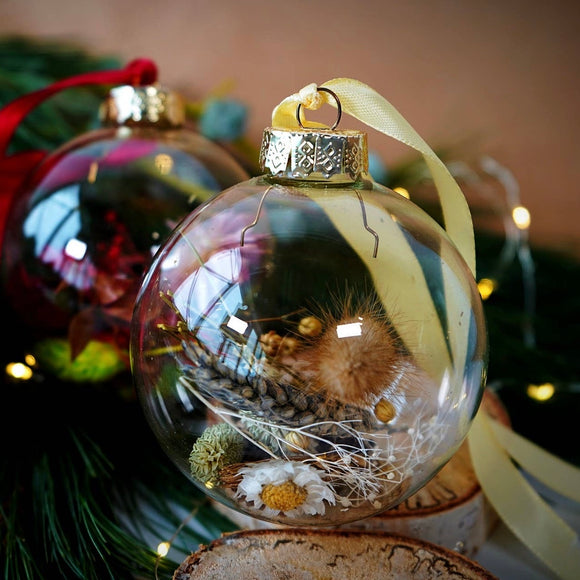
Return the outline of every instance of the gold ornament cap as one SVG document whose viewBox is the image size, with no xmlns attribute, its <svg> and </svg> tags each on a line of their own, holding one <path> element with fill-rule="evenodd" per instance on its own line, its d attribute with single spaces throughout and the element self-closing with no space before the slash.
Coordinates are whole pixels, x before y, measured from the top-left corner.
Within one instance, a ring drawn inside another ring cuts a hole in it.
<svg viewBox="0 0 580 580">
<path fill-rule="evenodd" d="M 338 131 L 330 129 L 282 129 L 269 127 L 264 130 L 260 154 L 260 166 L 263 173 L 274 177 L 313 181 L 354 182 L 368 172 L 368 153 L 366 132 L 352 130 Z"/>
<path fill-rule="evenodd" d="M 125 85 L 112 88 L 101 106 L 100 113 L 101 123 L 106 126 L 153 126 L 163 128 L 176 128 L 182 126 L 185 121 L 185 101 L 179 94 L 156 85 L 136 86 Z"/>
</svg>

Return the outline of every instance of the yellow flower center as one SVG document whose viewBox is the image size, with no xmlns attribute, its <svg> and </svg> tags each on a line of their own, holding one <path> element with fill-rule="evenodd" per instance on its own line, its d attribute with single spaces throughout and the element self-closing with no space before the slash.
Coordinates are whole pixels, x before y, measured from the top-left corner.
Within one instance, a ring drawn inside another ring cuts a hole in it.
<svg viewBox="0 0 580 580">
<path fill-rule="evenodd" d="M 266 485 L 263 489 L 260 496 L 262 500 L 267 507 L 285 512 L 294 509 L 303 504 L 307 496 L 307 492 L 306 488 L 299 486 L 292 481 L 287 481 L 279 485 L 271 484 Z"/>
</svg>

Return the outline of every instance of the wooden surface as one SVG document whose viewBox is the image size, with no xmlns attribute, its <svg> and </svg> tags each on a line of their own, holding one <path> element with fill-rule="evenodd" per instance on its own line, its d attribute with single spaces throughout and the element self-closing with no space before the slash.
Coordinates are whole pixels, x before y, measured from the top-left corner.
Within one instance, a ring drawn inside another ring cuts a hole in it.
<svg viewBox="0 0 580 580">
<path fill-rule="evenodd" d="M 438 579 L 459 580 L 490 580 L 497 578 L 474 562 L 454 552 L 426 542 L 386 533 L 338 530 L 306 530 L 290 529 L 248 530 L 227 534 L 186 558 L 174 574 L 174 580 L 193 580 L 199 578 L 214 580 L 229 578 L 260 580 L 290 579 L 295 580 L 346 579 L 350 580 L 387 578 L 422 580 Z"/>
</svg>

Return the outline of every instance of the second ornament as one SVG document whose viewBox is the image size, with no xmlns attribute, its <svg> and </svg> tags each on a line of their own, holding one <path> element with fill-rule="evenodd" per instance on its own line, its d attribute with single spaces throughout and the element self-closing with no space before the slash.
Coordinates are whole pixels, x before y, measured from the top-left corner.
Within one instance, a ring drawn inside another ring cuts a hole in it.
<svg viewBox="0 0 580 580">
<path fill-rule="evenodd" d="M 73 140 L 46 157 L 13 203 L 8 216 L 2 259 L 3 289 L 23 351 L 35 357 L 38 373 L 66 381 L 83 382 L 106 381 L 121 372 L 125 373 L 125 382 L 130 385 L 128 354 L 130 320 L 141 277 L 150 264 L 157 249 L 182 218 L 217 192 L 248 177 L 244 169 L 223 148 L 198 134 L 186 125 L 184 100 L 180 95 L 155 84 L 142 86 L 122 85 L 111 89 L 100 110 L 101 126 Z"/>
</svg>

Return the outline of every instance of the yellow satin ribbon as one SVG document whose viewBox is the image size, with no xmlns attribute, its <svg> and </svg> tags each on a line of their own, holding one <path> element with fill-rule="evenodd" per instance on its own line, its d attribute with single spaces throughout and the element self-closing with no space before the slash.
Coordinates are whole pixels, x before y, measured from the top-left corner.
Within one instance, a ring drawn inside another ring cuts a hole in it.
<svg viewBox="0 0 580 580">
<path fill-rule="evenodd" d="M 564 580 L 578 580 L 580 576 L 580 547 L 578 535 L 547 505 L 514 465 L 512 458 L 537 479 L 555 491 L 580 502 L 580 470 L 564 462 L 493 420 L 481 408 L 471 426 L 468 437 L 473 465 L 483 492 L 507 527 L 555 573 Z M 283 100 L 272 112 L 272 124 L 274 128 L 295 129 L 299 127 L 296 114 L 298 104 L 308 109 L 317 109 L 323 104 L 337 105 L 331 94 L 317 90 L 318 86 L 329 89 L 338 95 L 343 111 L 367 125 L 413 148 L 421 153 L 432 175 L 439 197 L 446 231 L 475 277 L 475 247 L 473 226 L 469 208 L 462 191 L 443 163 L 403 117 L 387 100 L 367 85 L 353 79 L 337 78 L 319 85 L 311 84 Z M 452 346 L 455 361 L 461 360 L 462 345 L 457 342 Z M 450 277 L 446 280 L 446 289 L 454 284 Z M 446 296 L 457 296 L 461 292 L 452 292 Z"/>
<path fill-rule="evenodd" d="M 578 535 L 538 494 L 513 464 L 511 458 L 515 459 L 532 475 L 553 489 L 578 501 L 580 492 L 580 470 L 564 462 L 499 424 L 480 409 L 471 427 L 468 438 L 472 461 L 477 478 L 486 497 L 506 526 L 540 559 L 562 580 L 578 580 L 580 576 L 580 548 Z"/>
</svg>

